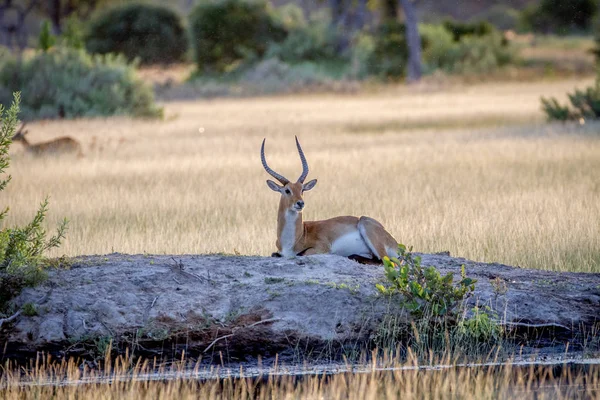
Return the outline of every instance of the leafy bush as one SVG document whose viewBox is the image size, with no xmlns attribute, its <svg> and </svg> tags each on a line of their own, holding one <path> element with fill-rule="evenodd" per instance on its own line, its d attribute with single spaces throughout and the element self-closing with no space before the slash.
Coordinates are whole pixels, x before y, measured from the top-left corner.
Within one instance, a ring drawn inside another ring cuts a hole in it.
<svg viewBox="0 0 600 400">
<path fill-rule="evenodd" d="M 77 49 L 83 49 L 85 46 L 85 31 L 83 25 L 84 24 L 73 15 L 65 20 L 63 32 L 60 36 L 60 42 L 62 46 Z"/>
<path fill-rule="evenodd" d="M 549 32 L 562 33 L 567 33 L 574 30 L 584 31 L 589 29 L 594 16 L 597 12 L 598 8 L 596 0 L 542 0 L 540 4 L 534 4 L 523 10 L 521 17 L 521 24 L 523 29 L 549 33 Z"/>
<path fill-rule="evenodd" d="M 468 74 L 475 73 L 487 73 L 512 62 L 515 57 L 515 50 L 494 27 L 487 23 L 468 24 L 452 23 L 447 21 L 445 25 L 433 25 L 425 24 L 418 26 L 421 34 L 422 51 L 425 70 L 429 72 L 440 69 L 450 73 Z M 375 36 L 364 35 L 358 36 L 353 50 L 352 61 L 352 70 L 355 76 L 375 75 L 385 79 L 396 79 L 404 76 L 408 57 L 408 53 L 404 25 L 396 22 L 387 22 L 382 25 Z"/>
<path fill-rule="evenodd" d="M 43 226 L 48 208 L 48 199 L 43 201 L 33 219 L 30 223 L 22 227 L 0 228 L 0 312 L 4 312 L 8 301 L 20 292 L 23 287 L 37 284 L 46 277 L 43 268 L 44 254 L 49 249 L 58 247 L 65 236 L 67 225 L 66 219 L 58 226 L 56 235 L 46 239 L 47 233 Z M 7 111 L 0 104 L 0 174 L 4 174 L 9 164 L 8 150 L 18 122 L 17 116 L 19 111 L 20 94 L 16 93 L 12 105 Z M 0 180 L 0 191 L 4 189 L 10 180 L 10 176 Z M 0 214 L 0 224 L 6 216 L 8 209 L 4 209 Z"/>
<path fill-rule="evenodd" d="M 341 58 L 336 49 L 339 38 L 339 33 L 336 28 L 332 26 L 329 20 L 325 18 L 316 18 L 307 23 L 300 24 L 295 20 L 294 27 L 289 27 L 289 32 L 284 41 L 272 43 L 267 50 L 265 58 L 278 58 L 285 62 L 316 61 L 328 60 Z"/>
<path fill-rule="evenodd" d="M 378 292 L 390 297 L 390 309 L 381 322 L 374 336 L 375 344 L 381 348 L 410 350 L 416 357 L 428 359 L 433 354 L 467 354 L 471 355 L 486 354 L 500 342 L 503 333 L 496 314 L 488 308 L 473 308 L 469 314 L 465 308 L 465 300 L 474 290 L 476 280 L 467 277 L 464 266 L 461 267 L 461 279 L 455 284 L 452 272 L 443 276 L 432 266 L 426 268 L 422 267 L 420 257 L 414 257 L 403 245 L 399 245 L 398 258 L 384 258 L 384 268 L 387 281 L 385 285 L 377 284 Z M 405 318 L 394 309 L 396 304 L 410 312 L 412 318 L 407 324 Z"/>
<path fill-rule="evenodd" d="M 490 35 L 495 31 L 494 27 L 490 23 L 483 21 L 471 23 L 466 23 L 450 20 L 445 20 L 443 23 L 444 28 L 449 31 L 452 35 L 455 42 L 459 42 L 466 36 L 478 36 L 478 37 Z"/>
<path fill-rule="evenodd" d="M 405 75 L 408 58 L 408 51 L 405 31 L 406 31 L 405 25 L 401 23 L 393 21 L 386 21 L 381 24 L 375 36 L 375 41 L 373 50 L 367 62 L 370 74 L 378 76 L 384 79 L 398 79 Z"/>
<path fill-rule="evenodd" d="M 498 68 L 513 62 L 515 56 L 515 52 L 513 48 L 505 44 L 501 35 L 497 34 L 480 37 L 469 36 L 460 41 L 456 47 L 452 48 L 448 56 L 449 62 L 441 67 L 449 72 L 468 73 L 483 73 L 492 71 Z"/>
<path fill-rule="evenodd" d="M 460 335 L 464 339 L 469 341 L 482 342 L 498 341 L 500 339 L 503 332 L 501 326 L 497 323 L 498 317 L 487 305 L 485 308 L 474 307 L 472 311 L 473 315 L 469 318 L 465 318 L 460 320 L 457 326 L 457 334 Z"/>
<path fill-rule="evenodd" d="M 188 46 L 188 39 L 182 22 L 178 14 L 166 7 L 147 4 L 128 4 L 110 9 L 99 15 L 91 21 L 86 40 L 86 47 L 89 52 L 102 54 L 113 53 L 123 54 L 129 60 L 139 59 L 144 64 L 177 62 L 183 60 L 186 54 Z"/>
<path fill-rule="evenodd" d="M 0 64 L 0 104 L 6 105 L 10 102 L 13 92 L 21 90 L 25 99 L 22 107 L 24 119 L 65 117 L 67 118 L 117 115 L 129 115 L 145 117 L 155 117 L 161 115 L 162 110 L 155 105 L 152 90 L 136 77 L 133 66 L 127 64 L 123 56 L 108 55 L 104 56 L 99 55 L 91 56 L 80 50 L 57 47 L 47 52 L 39 52 L 21 62 L 14 58 L 3 60 Z"/>
<path fill-rule="evenodd" d="M 399 294 L 403 296 L 402 305 L 408 309 L 413 316 L 420 317 L 427 315 L 435 317 L 442 317 L 455 316 L 458 308 L 467 296 L 473 292 L 476 280 L 466 277 L 464 264 L 461 269 L 461 279 L 456 286 L 453 282 L 453 274 L 449 273 L 442 277 L 440 273 L 432 266 L 425 268 L 421 267 L 421 258 L 413 256 L 404 245 L 399 244 L 398 258 L 391 259 L 384 257 L 384 265 L 385 275 L 388 281 L 388 286 L 377 284 L 377 288 L 382 294 L 389 295 Z"/>
<path fill-rule="evenodd" d="M 425 71 L 430 72 L 436 69 L 443 69 L 447 71 L 451 70 L 455 60 L 451 55 L 455 52 L 458 45 L 454 40 L 452 34 L 442 24 L 423 24 L 419 26 L 420 35 L 425 38 L 429 44 L 425 50 L 424 48 L 422 54 Z"/>
<path fill-rule="evenodd" d="M 355 36 L 353 45 L 351 48 L 351 54 L 350 61 L 351 59 L 350 76 L 361 79 L 367 77 L 372 69 L 370 63 L 374 53 L 376 44 L 376 40 L 374 36 L 366 33 L 362 33 Z"/>
<path fill-rule="evenodd" d="M 571 111 L 568 106 L 564 106 L 560 104 L 556 98 L 546 98 L 542 97 L 541 99 L 543 111 L 546 113 L 548 120 L 553 121 L 551 120 L 566 121 L 574 118 Z"/>
<path fill-rule="evenodd" d="M 286 33 L 284 29 L 273 17 L 265 2 L 240 0 L 221 0 L 223 1 L 202 3 L 195 7 L 190 16 L 190 24 L 196 61 L 201 72 L 224 72 L 243 61 L 262 57 L 272 42 L 279 42 L 285 39 Z"/>
<path fill-rule="evenodd" d="M 494 30 L 485 36 L 469 35 L 463 35 L 459 42 L 454 41 L 453 35 L 446 28 L 439 25 L 420 25 L 420 32 L 428 45 L 423 51 L 423 58 L 427 70 L 441 69 L 447 72 L 467 74 L 472 73 L 486 73 L 513 62 L 515 55 L 515 51 L 513 47 L 505 42 L 499 32 Z"/>
<path fill-rule="evenodd" d="M 600 78 L 597 78 L 594 86 L 581 90 L 577 89 L 572 93 L 568 94 L 571 107 L 562 105 L 554 98 L 541 98 L 542 108 L 549 120 L 556 120 L 560 121 L 575 120 L 584 121 L 588 119 L 593 120 L 600 119 Z"/>
</svg>

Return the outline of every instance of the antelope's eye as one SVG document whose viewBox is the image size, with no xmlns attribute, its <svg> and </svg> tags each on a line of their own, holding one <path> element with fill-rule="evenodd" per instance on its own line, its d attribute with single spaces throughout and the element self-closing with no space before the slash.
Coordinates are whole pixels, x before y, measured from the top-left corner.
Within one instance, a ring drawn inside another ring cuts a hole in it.
<svg viewBox="0 0 600 400">
<path fill-rule="evenodd" d="M 290 194 L 291 194 L 290 190 L 286 188 L 285 193 L 289 195 Z"/>
</svg>

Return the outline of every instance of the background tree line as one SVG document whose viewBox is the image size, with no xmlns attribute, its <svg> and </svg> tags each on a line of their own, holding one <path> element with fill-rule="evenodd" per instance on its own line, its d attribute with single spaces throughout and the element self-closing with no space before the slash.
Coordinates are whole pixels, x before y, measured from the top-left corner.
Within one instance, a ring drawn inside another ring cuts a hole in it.
<svg viewBox="0 0 600 400">
<path fill-rule="evenodd" d="M 186 2 L 187 17 L 180 10 L 160 5 L 121 0 L 0 0 L 0 42 L 13 51 L 0 50 L 0 104 L 8 105 L 13 91 L 23 91 L 23 112 L 25 116 L 50 118 L 121 114 L 148 116 L 160 114 L 149 91 L 133 72 L 137 64 L 164 64 L 195 61 L 196 70 L 190 80 L 209 86 L 213 82 L 237 82 L 282 88 L 321 85 L 333 80 L 358 80 L 367 79 L 416 81 L 425 73 L 441 70 L 447 73 L 485 74 L 516 61 L 516 50 L 498 27 L 485 20 L 465 22 L 447 19 L 431 23 L 419 22 L 419 8 L 427 6 L 425 0 L 317 0 L 311 9 L 291 3 L 275 7 L 266 1 L 230 0 Z M 525 8 L 512 23 L 516 27 L 561 33 L 590 31 L 597 6 L 593 0 L 576 0 L 565 8 L 556 0 L 544 0 L 539 4 Z M 33 13 L 46 20 L 36 40 L 26 30 L 25 18 Z M 18 50 L 30 46 L 39 49 L 21 60 Z M 508 27 L 504 18 L 489 18 L 499 26 Z M 107 92 L 106 81 L 118 83 L 112 92 Z M 53 87 L 42 82 L 55 82 Z M 82 82 L 93 86 L 81 87 Z"/>
</svg>

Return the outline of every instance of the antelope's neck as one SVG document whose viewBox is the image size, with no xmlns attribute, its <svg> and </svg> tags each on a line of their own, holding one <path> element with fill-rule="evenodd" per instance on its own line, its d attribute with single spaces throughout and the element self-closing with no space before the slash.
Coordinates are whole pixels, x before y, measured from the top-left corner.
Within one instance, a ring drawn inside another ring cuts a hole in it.
<svg viewBox="0 0 600 400">
<path fill-rule="evenodd" d="M 281 254 L 286 257 L 294 256 L 303 249 L 299 249 L 301 246 L 303 234 L 303 228 L 302 213 L 299 213 L 287 210 L 280 207 L 278 215 L 278 245 Z"/>
</svg>

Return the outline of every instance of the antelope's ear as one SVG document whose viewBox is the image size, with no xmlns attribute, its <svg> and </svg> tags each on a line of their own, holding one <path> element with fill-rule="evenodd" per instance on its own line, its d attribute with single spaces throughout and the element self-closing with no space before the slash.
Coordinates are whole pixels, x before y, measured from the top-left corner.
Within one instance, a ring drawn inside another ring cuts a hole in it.
<svg viewBox="0 0 600 400">
<path fill-rule="evenodd" d="M 271 180 L 267 180 L 266 182 L 269 188 L 274 191 L 280 193 L 283 187 L 278 185 L 274 182 Z"/>
<path fill-rule="evenodd" d="M 316 184 L 317 183 L 317 179 L 313 179 L 305 184 L 303 184 L 303 191 L 307 191 L 312 189 Z"/>
</svg>

